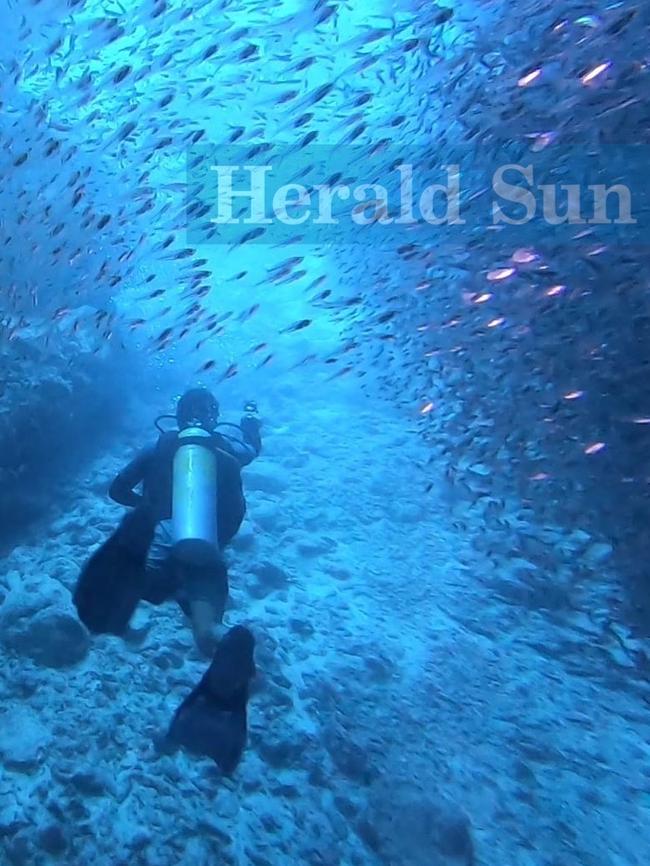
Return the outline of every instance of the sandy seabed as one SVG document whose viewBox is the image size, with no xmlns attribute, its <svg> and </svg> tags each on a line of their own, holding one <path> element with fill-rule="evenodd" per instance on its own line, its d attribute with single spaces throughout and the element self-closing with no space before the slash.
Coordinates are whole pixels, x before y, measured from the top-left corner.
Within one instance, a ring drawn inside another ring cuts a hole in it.
<svg viewBox="0 0 650 866">
<path fill-rule="evenodd" d="M 314 397 L 303 402 L 304 415 L 267 423 L 263 456 L 244 472 L 249 507 L 247 519 L 230 551 L 231 602 L 225 624 L 248 624 L 257 638 L 258 677 L 249 707 L 249 745 L 234 778 L 222 779 L 212 762 L 183 753 L 159 756 L 152 743 L 207 666 L 193 649 L 190 630 L 176 606 L 139 606 L 131 641 L 89 637 L 75 626 L 70 596 L 81 562 L 112 530 L 121 513 L 105 496 L 107 485 L 133 443 L 117 442 L 114 451 L 70 483 L 67 500 L 58 503 L 38 545 L 16 547 L 2 562 L 0 621 L 2 633 L 0 736 L 0 860 L 9 864 L 141 864 L 147 866 L 334 864 L 409 866 L 618 866 L 647 863 L 650 852 L 649 689 L 638 663 L 647 651 L 642 642 L 608 620 L 608 599 L 620 593 L 605 546 L 582 531 L 531 525 L 519 504 L 458 497 L 427 463 L 425 446 L 398 416 L 368 404 L 358 413 Z"/>
</svg>

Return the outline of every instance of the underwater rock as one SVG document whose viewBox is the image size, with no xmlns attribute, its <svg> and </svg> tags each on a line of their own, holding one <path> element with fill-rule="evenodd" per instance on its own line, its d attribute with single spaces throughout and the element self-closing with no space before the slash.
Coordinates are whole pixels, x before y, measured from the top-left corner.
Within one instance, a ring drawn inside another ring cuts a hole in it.
<svg viewBox="0 0 650 866">
<path fill-rule="evenodd" d="M 41 679 L 34 671 L 20 670 L 15 672 L 14 676 L 5 683 L 5 698 L 16 698 L 20 700 L 26 700 L 36 693 L 42 683 Z"/>
<path fill-rule="evenodd" d="M 19 618 L 30 616 L 48 607 L 65 605 L 69 598 L 69 592 L 62 586 L 61 582 L 43 573 L 40 567 L 34 569 L 34 555 L 28 548 L 18 548 L 13 549 L 13 557 L 19 561 L 19 569 L 9 569 L 1 582 L 9 589 L 8 601 L 2 607 L 0 614 L 4 622 L 8 619 L 13 621 Z"/>
<path fill-rule="evenodd" d="M 292 617 L 288 621 L 288 626 L 291 631 L 302 639 L 311 638 L 315 632 L 315 629 L 312 623 L 306 620 L 300 618 Z"/>
<path fill-rule="evenodd" d="M 252 549 L 255 544 L 255 534 L 252 527 L 248 524 L 244 523 L 231 543 L 232 548 L 239 552 L 245 552 Z"/>
<path fill-rule="evenodd" d="M 85 797 L 94 797 L 101 796 L 111 789 L 111 783 L 109 778 L 106 774 L 99 771 L 94 768 L 90 767 L 84 771 L 79 771 L 73 774 L 70 781 L 77 791 Z"/>
<path fill-rule="evenodd" d="M 30 771 L 36 768 L 44 756 L 51 739 L 51 734 L 43 725 L 36 713 L 24 707 L 9 710 L 0 715 L 0 759 L 7 768 L 24 771 Z"/>
<path fill-rule="evenodd" d="M 152 834 L 146 827 L 138 826 L 132 826 L 127 828 L 123 833 L 123 844 L 132 851 L 140 851 L 149 845 L 153 838 Z"/>
<path fill-rule="evenodd" d="M 6 649 L 28 657 L 38 664 L 53 668 L 63 668 L 76 664 L 85 658 L 90 647 L 90 640 L 86 631 L 76 617 L 66 611 L 50 608 L 37 612 L 37 599 L 22 598 L 3 607 L 0 623 L 2 627 L 2 641 Z"/>
<path fill-rule="evenodd" d="M 67 841 L 63 829 L 60 824 L 50 824 L 39 832 L 38 837 L 39 846 L 48 853 L 54 856 L 61 854 L 67 849 Z"/>
<path fill-rule="evenodd" d="M 326 844 L 309 844 L 302 846 L 299 852 L 299 862 L 306 863 L 317 863 L 323 866 L 338 866 L 345 861 L 344 853 L 341 849 L 340 844 L 330 842 Z"/>
<path fill-rule="evenodd" d="M 276 468 L 266 465 L 262 468 L 258 467 L 253 468 L 247 467 L 243 474 L 244 484 L 247 491 L 259 491 L 268 494 L 278 496 L 284 492 L 290 486 L 283 475 L 278 474 L 284 470 L 279 463 Z"/>
<path fill-rule="evenodd" d="M 299 553 L 303 556 L 309 557 L 322 555 L 330 552 L 337 547 L 337 542 L 332 538 L 324 536 L 311 536 L 306 534 L 296 537 L 296 546 Z"/>
<path fill-rule="evenodd" d="M 230 845 L 233 841 L 232 836 L 223 829 L 221 816 L 214 816 L 209 813 L 200 817 L 197 826 L 198 830 L 205 833 L 218 841 L 220 845 Z"/>
<path fill-rule="evenodd" d="M 48 509 L 52 502 L 52 484 L 63 478 L 63 472 L 93 454 L 96 439 L 120 417 L 122 402 L 116 399 L 108 369 L 117 369 L 112 361 L 88 356 L 74 339 L 67 342 L 65 351 L 51 350 L 43 354 L 43 337 L 35 334 L 17 339 L 0 352 L 0 360 L 4 369 L 0 423 L 0 507 L 3 515 L 0 536 L 9 537 Z"/>
<path fill-rule="evenodd" d="M 6 856 L 6 862 L 14 866 L 29 866 L 33 861 L 33 854 L 31 845 L 28 837 L 24 834 L 15 837 L 7 842 L 4 848 L 4 852 Z"/>
<path fill-rule="evenodd" d="M 69 613 L 59 610 L 48 609 L 30 618 L 16 617 L 11 624 L 3 622 L 3 642 L 7 648 L 30 658 L 36 663 L 47 667 L 62 668 L 77 664 L 85 658 L 90 648 L 90 640 L 87 632 L 75 617 Z"/>
<path fill-rule="evenodd" d="M 286 589 L 289 585 L 290 579 L 287 573 L 281 568 L 267 561 L 261 563 L 253 566 L 251 570 L 258 580 L 254 593 L 256 597 L 262 597 L 276 590 Z"/>
<path fill-rule="evenodd" d="M 362 744 L 353 740 L 341 727 L 332 726 L 324 732 L 324 744 L 334 764 L 343 775 L 354 782 L 363 785 L 367 785 L 377 778 L 379 771 L 377 767 L 373 766 L 372 759 L 367 750 Z"/>
<path fill-rule="evenodd" d="M 393 866 L 474 866 L 474 850 L 469 819 L 461 809 L 444 797 L 400 788 L 390 788 L 382 782 L 371 794 L 367 809 L 360 820 L 356 830 L 367 845 Z"/>
<path fill-rule="evenodd" d="M 350 820 L 354 818 L 358 815 L 358 805 L 351 799 L 347 796 L 335 795 L 333 799 L 334 803 L 338 811 L 346 820 Z"/>
<path fill-rule="evenodd" d="M 390 518 L 401 523 L 417 523 L 423 519 L 424 513 L 423 503 L 394 500 L 388 505 L 388 511 Z"/>
<path fill-rule="evenodd" d="M 278 735 L 274 737 L 271 730 L 267 729 L 264 736 L 259 738 L 251 731 L 251 741 L 262 759 L 275 769 L 304 766 L 305 755 L 311 744 L 311 738 L 305 731 L 284 729 L 282 736 Z"/>
<path fill-rule="evenodd" d="M 395 666 L 392 660 L 379 653 L 375 655 L 367 653 L 364 657 L 364 663 L 368 680 L 371 682 L 381 683 L 389 681 L 393 675 L 395 670 Z"/>
<path fill-rule="evenodd" d="M 616 645 L 612 645 L 606 649 L 608 655 L 612 664 L 616 667 L 634 669 L 636 665 L 634 658 L 630 657 L 627 653 L 624 648 Z"/>
<path fill-rule="evenodd" d="M 350 569 L 335 563 L 324 563 L 322 567 L 325 573 L 340 581 L 349 581 L 352 576 Z"/>
<path fill-rule="evenodd" d="M 301 516 L 301 522 L 302 528 L 310 532 L 315 532 L 322 531 L 324 527 L 330 527 L 338 522 L 339 519 L 344 519 L 345 515 L 334 513 L 334 509 L 330 508 L 326 510 L 318 509 L 311 510 Z"/>
<path fill-rule="evenodd" d="M 265 531 L 277 534 L 289 526 L 287 519 L 283 516 L 279 507 L 275 502 L 263 501 L 261 502 L 256 502 L 250 510 L 250 516 L 256 526 Z"/>
<path fill-rule="evenodd" d="M 69 589 L 73 588 L 78 577 L 79 569 L 78 563 L 70 556 L 56 556 L 49 563 L 48 570 L 50 577 Z"/>
</svg>

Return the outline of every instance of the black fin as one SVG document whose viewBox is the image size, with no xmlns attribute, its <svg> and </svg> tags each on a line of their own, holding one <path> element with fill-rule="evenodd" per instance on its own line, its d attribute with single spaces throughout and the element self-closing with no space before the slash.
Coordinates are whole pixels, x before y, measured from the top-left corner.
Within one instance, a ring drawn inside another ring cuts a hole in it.
<svg viewBox="0 0 650 866">
<path fill-rule="evenodd" d="M 153 537 L 154 525 L 137 510 L 127 514 L 116 531 L 99 549 L 94 552 L 83 568 L 73 594 L 73 599 L 80 619 L 92 633 L 124 634 L 135 609 L 144 592 L 146 556 Z"/>
<path fill-rule="evenodd" d="M 220 642 L 215 652 L 213 661 L 198 685 L 183 702 L 176 712 L 167 735 L 168 745 L 172 747 L 179 745 L 196 754 L 212 758 L 227 776 L 234 771 L 241 758 L 247 737 L 247 705 L 249 694 L 249 683 L 255 673 L 253 656 L 254 650 L 254 640 L 251 632 L 241 626 L 230 630 Z"/>
</svg>

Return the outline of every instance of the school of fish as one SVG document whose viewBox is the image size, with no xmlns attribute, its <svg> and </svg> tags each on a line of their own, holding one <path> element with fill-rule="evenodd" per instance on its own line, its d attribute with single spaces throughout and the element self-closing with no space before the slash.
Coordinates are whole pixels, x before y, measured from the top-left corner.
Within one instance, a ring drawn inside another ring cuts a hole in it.
<svg viewBox="0 0 650 866">
<path fill-rule="evenodd" d="M 340 348 L 332 353 L 306 352 L 303 363 L 336 378 L 357 376 L 401 406 L 431 444 L 431 461 L 447 466 L 448 478 L 472 500 L 484 499 L 498 523 L 503 499 L 514 493 L 541 513 L 591 528 L 614 540 L 635 569 L 648 516 L 650 394 L 649 249 L 627 226 L 586 225 L 553 232 L 540 218 L 520 230 L 491 223 L 489 178 L 500 163 L 534 164 L 537 183 L 616 183 L 650 138 L 650 3 L 608 2 L 380 0 L 370 5 L 324 0 L 273 3 L 245 0 L 0 0 L 0 169 L 0 256 L 3 285 L 0 344 L 5 359 L 28 334 L 57 350 L 91 338 L 95 352 L 130 351 L 135 344 L 150 354 L 178 351 L 215 382 L 236 377 L 241 364 L 272 365 L 282 339 L 303 339 L 323 316 L 341 328 Z M 395 165 L 410 162 L 424 181 L 439 182 L 439 166 L 458 166 L 464 224 L 438 230 L 381 232 L 386 210 L 375 201 L 358 204 L 356 213 L 375 212 L 353 244 L 300 225 L 276 237 L 270 227 L 230 226 L 226 244 L 212 220 L 204 168 L 213 149 L 239 148 L 248 160 L 276 161 L 311 191 L 318 182 L 343 183 L 352 178 L 396 190 Z M 277 288 L 288 286 L 310 311 L 254 340 L 241 358 L 226 357 L 220 340 L 273 307 L 274 295 L 237 306 L 232 300 L 252 281 Z M 422 466 L 423 494 L 432 486 Z"/>
</svg>

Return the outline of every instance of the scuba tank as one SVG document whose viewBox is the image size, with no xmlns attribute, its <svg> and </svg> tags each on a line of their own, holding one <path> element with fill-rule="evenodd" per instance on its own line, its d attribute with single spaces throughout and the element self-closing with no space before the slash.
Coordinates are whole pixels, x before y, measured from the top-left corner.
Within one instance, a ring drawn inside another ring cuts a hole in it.
<svg viewBox="0 0 650 866">
<path fill-rule="evenodd" d="M 217 457 L 213 449 L 211 433 L 198 426 L 190 426 L 178 433 L 178 443 L 173 463 L 172 510 L 172 553 L 175 558 L 188 564 L 204 564 L 219 556 L 218 547 L 217 509 L 218 493 Z"/>
</svg>

